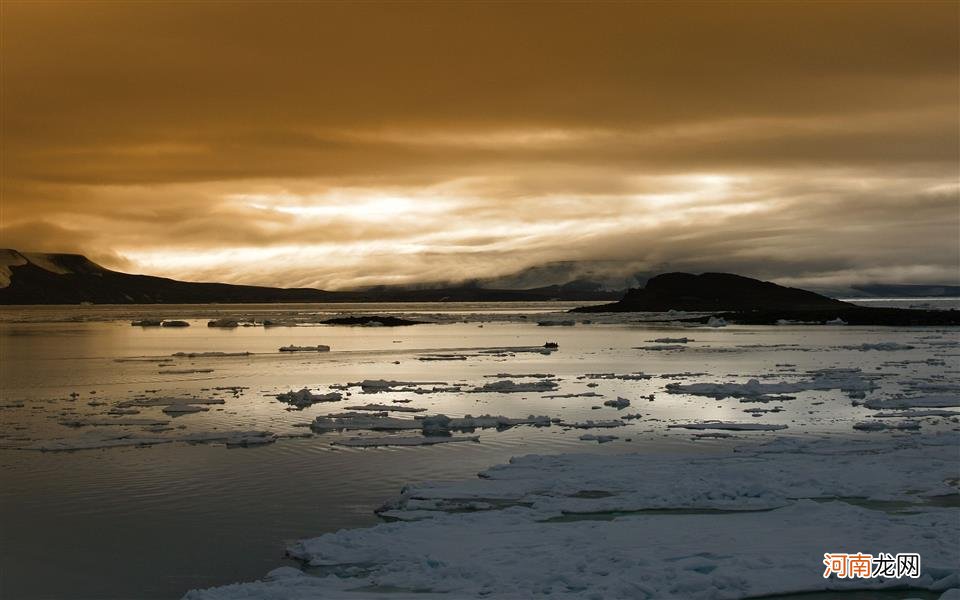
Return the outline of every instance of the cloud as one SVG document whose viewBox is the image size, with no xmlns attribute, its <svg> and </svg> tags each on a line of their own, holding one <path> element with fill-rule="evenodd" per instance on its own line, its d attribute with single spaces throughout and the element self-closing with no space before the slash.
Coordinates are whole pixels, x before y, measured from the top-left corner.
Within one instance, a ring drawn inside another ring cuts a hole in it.
<svg viewBox="0 0 960 600">
<path fill-rule="evenodd" d="M 111 3 L 9 2 L 3 6 L 1 244 L 28 250 L 81 251 L 113 267 L 186 279 L 329 287 L 495 278 L 545 264 L 570 263 L 569 272 L 625 279 L 657 269 L 726 270 L 791 281 L 956 281 L 960 147 L 958 19 L 951 3 L 707 4 L 660 3 L 566 4 Z"/>
</svg>

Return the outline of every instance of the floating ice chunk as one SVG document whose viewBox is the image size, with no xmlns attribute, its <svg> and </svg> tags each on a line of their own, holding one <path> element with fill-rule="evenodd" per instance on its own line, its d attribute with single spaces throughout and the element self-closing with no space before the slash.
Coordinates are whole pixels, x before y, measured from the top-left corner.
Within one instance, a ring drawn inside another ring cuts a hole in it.
<svg viewBox="0 0 960 600">
<path fill-rule="evenodd" d="M 346 409 L 356 411 L 370 411 L 381 412 L 386 411 L 410 413 L 417 413 L 424 412 L 428 409 L 405 406 L 399 406 L 395 404 L 381 404 L 369 403 L 364 405 L 347 406 Z"/>
<path fill-rule="evenodd" d="M 276 580 L 285 579 L 293 577 L 300 577 L 305 575 L 301 570 L 293 567 L 284 566 L 272 570 L 266 574 L 265 579 L 272 580 Z"/>
<path fill-rule="evenodd" d="M 478 351 L 479 354 L 486 354 L 498 356 L 505 356 L 518 353 L 535 353 L 549 355 L 558 350 L 559 345 L 555 342 L 547 342 L 542 346 L 504 347 L 483 349 Z"/>
<path fill-rule="evenodd" d="M 343 395 L 338 392 L 332 392 L 324 394 L 314 394 L 307 388 L 303 388 L 298 391 L 290 391 L 275 395 L 276 399 L 282 402 L 288 403 L 301 408 L 320 402 L 336 402 L 343 399 Z"/>
<path fill-rule="evenodd" d="M 223 318 L 212 320 L 207 323 L 208 327 L 219 328 L 234 328 L 239 326 L 239 322 L 237 320 L 229 318 Z"/>
<path fill-rule="evenodd" d="M 463 361 L 467 360 L 467 356 L 462 354 L 429 354 L 418 357 L 418 360 L 427 362 L 436 361 Z"/>
<path fill-rule="evenodd" d="M 521 374 L 500 373 L 493 375 L 483 375 L 487 378 L 510 379 L 520 379 L 524 378 L 545 379 L 555 378 L 555 375 L 550 373 L 527 373 Z"/>
<path fill-rule="evenodd" d="M 624 422 L 620 420 L 600 420 L 598 421 L 589 420 L 581 422 L 568 422 L 564 421 L 559 424 L 563 427 L 566 427 L 582 429 L 601 428 L 612 428 L 624 426 Z"/>
<path fill-rule="evenodd" d="M 470 415 L 459 418 L 452 418 L 442 414 L 429 416 L 418 417 L 414 419 L 402 419 L 378 415 L 364 415 L 357 412 L 356 416 L 318 416 L 311 426 L 314 430 L 323 431 L 340 429 L 349 430 L 413 430 L 420 429 L 427 433 L 444 433 L 455 430 L 470 430 L 482 428 L 496 428 L 501 429 L 521 425 L 548 426 L 552 423 L 550 417 L 531 415 L 525 418 L 513 418 L 502 416 L 483 415 L 475 417 Z"/>
<path fill-rule="evenodd" d="M 847 346 L 840 346 L 844 349 L 864 351 L 869 351 L 873 350 L 878 351 L 893 351 L 914 349 L 916 346 L 894 342 L 881 342 L 877 343 L 864 343 L 859 345 Z"/>
<path fill-rule="evenodd" d="M 630 406 L 630 400 L 620 397 L 615 400 L 608 400 L 603 403 L 606 406 L 612 407 L 618 409 L 616 410 L 621 410 L 629 406 Z"/>
<path fill-rule="evenodd" d="M 333 442 L 334 445 L 353 447 L 410 446 L 420 446 L 462 442 L 479 442 L 479 436 L 465 436 L 451 437 L 429 436 L 387 436 L 385 437 L 356 437 Z"/>
<path fill-rule="evenodd" d="M 170 355 L 174 357 L 189 358 L 234 357 L 251 355 L 251 352 L 227 352 L 213 351 L 211 352 L 178 352 Z"/>
<path fill-rule="evenodd" d="M 650 379 L 652 376 L 639 372 L 635 373 L 622 374 L 610 373 L 588 373 L 578 377 L 578 379 L 601 380 L 622 380 L 629 381 Z"/>
<path fill-rule="evenodd" d="M 556 390 L 559 386 L 556 382 L 548 380 L 541 380 L 533 382 L 515 382 L 511 380 L 502 380 L 493 382 L 468 390 L 472 392 L 488 392 L 509 393 L 532 392 L 544 392 Z"/>
<path fill-rule="evenodd" d="M 161 319 L 145 319 L 141 320 L 138 320 L 131 322 L 131 326 L 148 327 L 161 327 L 163 320 Z"/>
<path fill-rule="evenodd" d="M 772 394 L 794 393 L 802 391 L 839 389 L 843 391 L 869 391 L 876 387 L 873 382 L 865 379 L 855 372 L 832 373 L 820 372 L 813 379 L 794 382 L 762 383 L 756 379 L 750 379 L 745 384 L 729 383 L 699 383 L 687 384 L 673 383 L 667 384 L 666 389 L 669 393 L 686 394 L 708 396 L 717 398 L 732 397 L 748 397 Z"/>
<path fill-rule="evenodd" d="M 192 404 L 181 404 L 171 404 L 163 408 L 162 411 L 167 414 L 176 415 L 201 412 L 205 412 L 210 409 L 206 407 Z"/>
<path fill-rule="evenodd" d="M 839 326 L 843 326 L 849 324 L 841 318 L 837 316 L 837 318 L 830 320 L 824 322 L 824 325 Z"/>
<path fill-rule="evenodd" d="M 90 426 L 94 427 L 111 426 L 143 426 L 164 425 L 171 422 L 167 419 L 136 418 L 134 419 L 114 419 L 81 419 L 61 420 L 59 424 L 69 427 L 83 427 Z"/>
<path fill-rule="evenodd" d="M 658 345 L 649 345 L 645 346 L 635 347 L 633 349 L 641 350 L 654 351 L 670 351 L 685 350 L 688 348 L 684 345 L 680 344 L 662 344 Z"/>
<path fill-rule="evenodd" d="M 920 424 L 914 421 L 906 421 L 894 423 L 875 421 L 866 421 L 862 422 L 858 422 L 853 425 L 853 429 L 863 431 L 898 430 L 920 430 Z"/>
<path fill-rule="evenodd" d="M 777 326 L 798 325 L 819 325 L 820 323 L 816 321 L 805 321 L 786 319 L 777 319 L 775 323 Z"/>
<path fill-rule="evenodd" d="M 374 380 L 370 379 L 366 379 L 362 381 L 349 383 L 348 386 L 361 388 L 364 393 L 376 393 L 388 391 L 399 388 L 417 387 L 427 385 L 442 385 L 446 382 L 433 381 L 419 382 L 398 381 L 378 379 Z"/>
<path fill-rule="evenodd" d="M 578 439 L 585 441 L 596 441 L 599 443 L 606 443 L 620 438 L 615 435 L 605 435 L 583 434 Z"/>
<path fill-rule="evenodd" d="M 503 416 L 482 415 L 475 417 L 471 415 L 466 415 L 461 418 L 453 418 L 441 414 L 419 418 L 425 433 L 439 433 L 454 430 L 470 430 L 488 428 L 506 429 L 518 425 L 533 425 L 538 427 L 551 426 L 551 419 L 546 416 L 540 416 L 530 415 L 525 418 L 511 418 Z"/>
<path fill-rule="evenodd" d="M 918 408 L 936 408 L 955 407 L 960 406 L 960 394 L 954 395 L 936 395 L 913 397 L 878 399 L 867 400 L 864 404 L 865 407 L 872 409 L 895 409 Z"/>
<path fill-rule="evenodd" d="M 228 446 L 254 446 L 267 444 L 275 442 L 278 438 L 273 432 L 254 430 L 252 431 L 202 432 L 187 434 L 174 438 L 178 441 L 183 441 L 193 443 L 223 442 Z"/>
<path fill-rule="evenodd" d="M 190 326 L 189 322 L 180 320 L 164 320 L 161 324 L 162 327 L 169 328 L 177 328 L 188 327 Z"/>
<path fill-rule="evenodd" d="M 126 408 L 135 406 L 140 407 L 165 406 L 189 404 L 196 405 L 225 404 L 225 400 L 221 398 L 165 397 L 158 397 L 156 398 L 137 398 L 120 402 L 116 406 L 122 408 Z"/>
<path fill-rule="evenodd" d="M 388 412 L 377 412 L 373 413 L 369 412 L 347 411 L 342 412 L 332 413 L 324 416 L 331 419 L 336 418 L 340 418 L 345 419 L 359 417 L 366 419 L 377 417 L 388 417 Z"/>
<path fill-rule="evenodd" d="M 711 316 L 708 320 L 706 324 L 707 326 L 717 328 L 724 327 L 728 324 L 724 318 L 720 317 Z"/>
<path fill-rule="evenodd" d="M 222 442 L 229 446 L 255 446 L 274 442 L 278 437 L 272 433 L 264 431 L 225 431 L 223 432 L 201 432 L 169 437 L 146 437 L 133 434 L 124 434 L 110 435 L 99 433 L 92 435 L 41 441 L 21 448 L 25 450 L 52 451 L 71 451 L 130 446 L 145 446 L 176 442 L 203 443 Z"/>
<path fill-rule="evenodd" d="M 279 352 L 330 352 L 330 346 L 325 345 L 305 346 L 289 345 L 287 346 L 283 346 L 279 348 Z"/>
<path fill-rule="evenodd" d="M 769 431 L 786 429 L 788 425 L 776 424 L 742 423 L 715 421 L 707 421 L 698 423 L 672 424 L 668 425 L 669 428 L 700 429 L 734 430 L 739 431 Z"/>
<path fill-rule="evenodd" d="M 341 430 L 418 430 L 423 427 L 418 420 L 376 416 L 370 416 L 346 417 L 342 418 L 319 416 L 309 426 L 316 431 Z"/>
<path fill-rule="evenodd" d="M 960 415 L 960 411 L 948 410 L 928 409 L 930 410 L 906 410 L 891 412 L 882 412 L 871 415 L 874 418 L 907 418 L 930 417 L 944 417 Z"/>
</svg>

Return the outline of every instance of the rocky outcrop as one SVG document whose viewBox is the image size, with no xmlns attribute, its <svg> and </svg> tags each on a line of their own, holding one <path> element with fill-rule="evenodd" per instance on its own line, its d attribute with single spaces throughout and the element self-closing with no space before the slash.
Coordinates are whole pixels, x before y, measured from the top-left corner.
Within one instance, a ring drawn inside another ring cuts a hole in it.
<svg viewBox="0 0 960 600">
<path fill-rule="evenodd" d="M 845 308 L 852 305 L 805 290 L 781 286 L 773 283 L 727 273 L 706 273 L 698 275 L 686 273 L 667 273 L 651 278 L 643 288 L 629 290 L 622 300 L 617 303 L 574 309 L 578 312 L 656 312 L 673 310 L 682 311 L 801 310 L 824 310 Z"/>
</svg>

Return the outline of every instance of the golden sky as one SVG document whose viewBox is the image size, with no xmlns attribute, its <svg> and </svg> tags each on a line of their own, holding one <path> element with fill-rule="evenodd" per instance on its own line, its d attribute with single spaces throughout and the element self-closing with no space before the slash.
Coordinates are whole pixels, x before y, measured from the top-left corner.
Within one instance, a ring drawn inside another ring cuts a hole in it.
<svg viewBox="0 0 960 600">
<path fill-rule="evenodd" d="M 26 251 L 77 251 L 114 268 L 186 279 L 329 288 L 497 277 L 536 267 L 559 277 L 620 277 L 669 270 L 723 270 L 809 286 L 861 282 L 956 282 L 960 259 L 960 65 L 960 2 L 387 3 L 281 2 L 26 2 L 2 1 L 2 202 L 0 245 Z"/>
</svg>

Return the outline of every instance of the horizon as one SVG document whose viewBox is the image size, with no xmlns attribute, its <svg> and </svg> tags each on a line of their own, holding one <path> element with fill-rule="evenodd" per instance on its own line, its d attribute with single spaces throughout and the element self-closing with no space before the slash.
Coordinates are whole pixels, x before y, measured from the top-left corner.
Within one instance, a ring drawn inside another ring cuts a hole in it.
<svg viewBox="0 0 960 600">
<path fill-rule="evenodd" d="M 662 271 L 731 272 L 798 287 L 836 288 L 865 283 L 957 284 L 960 269 L 958 11 L 956 3 L 885 3 L 669 5 L 660 3 L 587 5 L 489 4 L 191 4 L 7 2 L 3 10 L 3 172 L 0 238 L 7 247 L 82 254 L 107 268 L 183 280 L 336 290 L 385 285 L 416 286 L 477 280 L 508 281 L 534 287 L 588 278 L 622 285 Z"/>
</svg>

